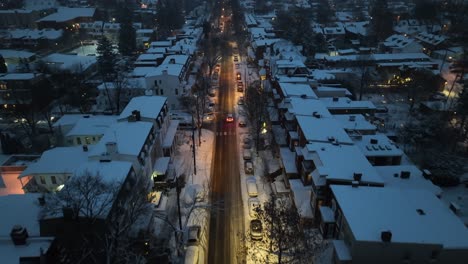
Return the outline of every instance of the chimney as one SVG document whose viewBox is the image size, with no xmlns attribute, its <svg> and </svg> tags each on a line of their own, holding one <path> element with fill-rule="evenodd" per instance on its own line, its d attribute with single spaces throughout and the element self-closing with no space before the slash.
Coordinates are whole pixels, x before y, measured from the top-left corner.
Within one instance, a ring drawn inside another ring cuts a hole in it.
<svg viewBox="0 0 468 264">
<path fill-rule="evenodd" d="M 378 140 L 376 139 L 370 139 L 370 144 L 378 144 Z"/>
<path fill-rule="evenodd" d="M 87 145 L 83 145 L 82 147 L 84 152 L 88 152 L 88 146 Z"/>
<path fill-rule="evenodd" d="M 29 236 L 26 228 L 24 228 L 20 225 L 14 225 L 10 233 L 10 236 L 15 246 L 16 245 L 25 245 L 26 243 L 26 241 Z"/>
<path fill-rule="evenodd" d="M 404 179 L 408 179 L 410 176 L 410 171 L 401 171 L 400 176 L 400 178 Z"/>
<path fill-rule="evenodd" d="M 354 173 L 353 176 L 354 181 L 361 181 L 362 175 L 362 173 Z"/>
<path fill-rule="evenodd" d="M 338 102 L 339 98 L 337 97 L 333 97 L 333 102 Z"/>
<path fill-rule="evenodd" d="M 349 117 L 349 121 L 353 121 L 354 122 L 356 118 L 356 116 L 352 115 L 350 116 Z"/>
<path fill-rule="evenodd" d="M 169 64 L 175 64 L 175 58 L 172 58 L 169 60 Z M 181 47 L 182 49 L 182 46 Z"/>
<path fill-rule="evenodd" d="M 44 196 L 40 196 L 39 198 L 38 196 L 38 201 L 40 206 L 44 206 L 45 204 L 45 197 Z"/>
<path fill-rule="evenodd" d="M 381 234 L 381 240 L 384 242 L 391 242 L 392 235 L 391 231 L 382 231 Z"/>
<path fill-rule="evenodd" d="M 104 145 L 106 146 L 106 151 L 108 155 L 109 153 L 109 155 L 118 153 L 117 144 L 116 142 L 108 142 Z"/>
<path fill-rule="evenodd" d="M 425 179 L 430 179 L 432 175 L 432 174 L 428 169 L 424 169 L 423 171 L 423 175 Z"/>
<path fill-rule="evenodd" d="M 354 180 L 354 181 L 351 182 L 351 186 L 354 188 L 358 188 L 359 184 L 359 182 Z"/>
<path fill-rule="evenodd" d="M 135 117 L 135 121 L 141 121 L 141 116 L 140 111 L 136 110 L 133 110 L 132 112 L 132 116 L 133 116 Z"/>
<path fill-rule="evenodd" d="M 64 206 L 63 208 L 62 206 L 62 211 L 64 220 L 68 221 L 73 220 L 73 219 L 75 215 L 74 211 L 72 207 Z"/>
</svg>

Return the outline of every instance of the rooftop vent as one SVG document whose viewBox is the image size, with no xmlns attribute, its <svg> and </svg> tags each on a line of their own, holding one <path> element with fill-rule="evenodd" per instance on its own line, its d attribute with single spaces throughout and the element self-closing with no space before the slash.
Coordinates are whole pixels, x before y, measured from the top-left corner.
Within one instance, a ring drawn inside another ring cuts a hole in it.
<svg viewBox="0 0 468 264">
<path fill-rule="evenodd" d="M 333 136 L 329 136 L 328 139 L 329 142 L 331 142 L 335 141 L 335 138 Z"/>
<path fill-rule="evenodd" d="M 361 181 L 362 177 L 362 173 L 357 173 L 357 172 L 353 174 L 353 179 L 356 181 Z"/>
<path fill-rule="evenodd" d="M 25 228 L 20 225 L 14 225 L 10 233 L 10 236 L 15 246 L 16 245 L 25 245 L 26 243 L 26 241 L 29 236 L 26 228 Z"/>
<path fill-rule="evenodd" d="M 432 175 L 432 174 L 429 170 L 425 169 L 423 171 L 423 175 L 425 179 L 429 179 Z"/>
<path fill-rule="evenodd" d="M 306 99 L 307 97 L 307 95 L 306 94 L 302 94 L 300 97 L 303 99 Z"/>
<path fill-rule="evenodd" d="M 449 207 L 451 211 L 452 210 L 455 214 L 458 214 L 459 213 L 461 209 L 460 205 L 459 205 L 455 202 L 451 202 Z"/>
<path fill-rule="evenodd" d="M 117 143 L 115 142 L 108 142 L 105 144 L 106 148 L 106 152 L 109 154 L 114 154 L 118 152 L 117 145 Z"/>
<path fill-rule="evenodd" d="M 88 146 L 87 145 L 83 145 L 82 148 L 84 152 L 87 152 L 88 150 Z"/>
<path fill-rule="evenodd" d="M 132 112 L 132 116 L 134 117 L 136 121 L 141 121 L 141 116 L 140 111 L 136 110 L 133 110 Z"/>
<path fill-rule="evenodd" d="M 337 97 L 333 97 L 333 102 L 338 102 L 339 98 Z"/>
<path fill-rule="evenodd" d="M 409 172 L 411 171 L 401 171 L 400 176 L 402 179 L 407 179 L 409 178 L 411 173 Z"/>
<path fill-rule="evenodd" d="M 353 181 L 352 180 L 351 185 L 353 188 L 357 188 L 359 185 L 359 181 Z"/>
<path fill-rule="evenodd" d="M 419 215 L 425 215 L 425 213 L 423 209 L 418 209 L 416 210 Z"/>
<path fill-rule="evenodd" d="M 352 115 L 353 116 L 349 116 L 349 121 L 353 121 L 353 122 L 356 120 L 356 116 Z"/>
<path fill-rule="evenodd" d="M 313 114 L 313 117 L 320 118 L 321 116 L 318 112 L 314 111 L 316 112 L 313 112 L 312 116 Z"/>
<path fill-rule="evenodd" d="M 381 240 L 384 242 L 391 242 L 392 235 L 391 231 L 382 231 L 381 234 Z"/>
<path fill-rule="evenodd" d="M 376 139 L 370 139 L 370 143 L 373 144 L 378 144 L 378 140 Z"/>
</svg>

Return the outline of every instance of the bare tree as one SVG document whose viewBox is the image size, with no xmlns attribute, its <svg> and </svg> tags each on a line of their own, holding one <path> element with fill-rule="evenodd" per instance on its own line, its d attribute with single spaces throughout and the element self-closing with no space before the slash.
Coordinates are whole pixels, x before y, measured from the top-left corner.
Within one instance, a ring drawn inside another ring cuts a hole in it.
<svg viewBox="0 0 468 264">
<path fill-rule="evenodd" d="M 97 173 L 86 171 L 81 175 L 76 175 L 67 181 L 65 187 L 59 192 L 45 195 L 46 202 L 42 212 L 42 218 L 45 222 L 49 218 L 63 218 L 63 233 L 57 234 L 60 248 L 59 258 L 64 261 L 71 261 L 75 263 L 142 263 L 143 255 L 141 247 L 138 243 L 141 238 L 139 228 L 146 218 L 151 216 L 151 205 L 148 201 L 149 180 L 137 177 L 127 180 L 125 186 L 120 182 L 107 182 Z M 131 191 L 127 190 L 127 185 L 132 187 Z"/>
<path fill-rule="evenodd" d="M 267 117 L 267 109 L 266 111 L 267 103 L 267 95 L 261 88 L 260 83 L 257 81 L 251 84 L 246 90 L 244 110 L 247 117 L 250 122 L 252 131 L 255 135 L 257 153 L 258 155 L 261 130 L 265 121 L 266 123 Z"/>
</svg>

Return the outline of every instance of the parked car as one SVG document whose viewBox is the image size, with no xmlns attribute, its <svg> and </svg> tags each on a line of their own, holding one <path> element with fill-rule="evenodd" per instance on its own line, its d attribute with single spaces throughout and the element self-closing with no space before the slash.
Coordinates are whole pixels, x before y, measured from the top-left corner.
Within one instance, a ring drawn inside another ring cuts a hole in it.
<svg viewBox="0 0 468 264">
<path fill-rule="evenodd" d="M 237 83 L 237 91 L 239 92 L 243 92 L 243 82 L 239 81 Z"/>
<path fill-rule="evenodd" d="M 262 240 L 263 236 L 262 230 L 263 232 L 262 224 L 261 220 L 256 219 L 252 219 L 250 223 L 250 234 L 252 239 L 255 240 Z"/>
<path fill-rule="evenodd" d="M 239 127 L 246 127 L 246 123 L 244 118 L 239 118 L 239 123 L 238 121 Z"/>
<path fill-rule="evenodd" d="M 239 60 L 238 56 L 234 56 L 234 62 L 238 62 Z"/>
<path fill-rule="evenodd" d="M 240 67 L 240 66 L 237 62 L 235 65 L 235 69 L 239 69 Z"/>
<path fill-rule="evenodd" d="M 243 152 L 243 159 L 246 160 L 250 160 L 252 159 L 251 152 L 249 149 L 244 149 Z"/>
<path fill-rule="evenodd" d="M 244 100 L 243 96 L 241 96 L 238 101 L 238 105 L 244 105 Z"/>
<path fill-rule="evenodd" d="M 248 199 L 249 215 L 253 218 L 257 217 L 256 216 L 256 212 L 257 208 L 260 208 L 260 202 L 258 198 L 254 197 Z"/>
<path fill-rule="evenodd" d="M 247 192 L 250 197 L 257 197 L 258 195 L 258 191 L 255 179 L 247 179 L 246 183 L 247 185 Z"/>
<path fill-rule="evenodd" d="M 245 166 L 244 169 L 246 174 L 253 174 L 254 170 L 253 167 L 253 163 L 250 161 L 246 161 L 244 165 Z"/>
<path fill-rule="evenodd" d="M 226 122 L 228 122 L 229 123 L 234 121 L 234 119 L 233 114 L 228 114 L 226 118 Z"/>
<path fill-rule="evenodd" d="M 236 76 L 237 80 L 241 80 L 242 78 L 241 77 L 241 73 L 239 72 L 237 72 Z"/>
</svg>

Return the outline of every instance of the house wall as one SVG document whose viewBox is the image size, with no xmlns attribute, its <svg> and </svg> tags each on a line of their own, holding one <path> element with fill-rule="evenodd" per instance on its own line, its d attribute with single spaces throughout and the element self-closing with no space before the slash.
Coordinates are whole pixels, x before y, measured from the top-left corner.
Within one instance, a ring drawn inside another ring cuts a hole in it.
<svg viewBox="0 0 468 264">
<path fill-rule="evenodd" d="M 168 107 L 172 110 L 180 108 L 179 98 L 184 92 L 184 88 L 179 77 L 180 76 L 175 76 L 166 74 L 162 74 L 162 75 L 146 77 L 147 87 L 153 90 L 155 95 L 163 96 L 167 97 L 167 101 Z"/>
<path fill-rule="evenodd" d="M 65 145 L 68 146 L 90 145 L 93 145 L 98 143 L 102 137 L 103 135 L 101 134 L 99 135 L 85 135 L 73 136 L 69 136 L 65 138 Z"/>
<path fill-rule="evenodd" d="M 46 173 L 42 174 L 38 174 L 34 175 L 34 178 L 37 184 L 42 187 L 51 192 L 55 190 L 58 186 L 63 184 L 73 175 L 70 173 Z M 55 184 L 54 181 L 54 177 L 55 179 Z"/>
</svg>

